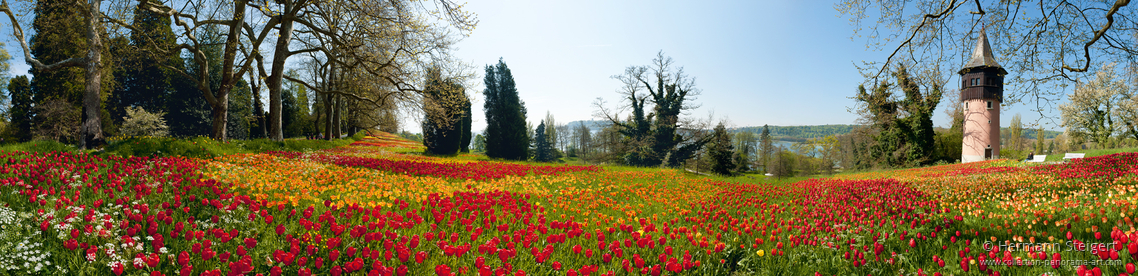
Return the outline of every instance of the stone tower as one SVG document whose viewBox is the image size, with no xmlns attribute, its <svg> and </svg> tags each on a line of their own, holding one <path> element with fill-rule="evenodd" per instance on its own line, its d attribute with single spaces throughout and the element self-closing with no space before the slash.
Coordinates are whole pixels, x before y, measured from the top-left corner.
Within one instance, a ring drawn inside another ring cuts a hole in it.
<svg viewBox="0 0 1138 276">
<path fill-rule="evenodd" d="M 1003 96 L 1003 86 L 1004 76 L 1008 73 L 996 61 L 994 57 L 984 29 L 982 27 L 973 53 L 970 60 L 959 73 L 962 80 L 960 99 L 964 105 L 963 144 L 961 162 L 965 163 L 985 160 L 1000 157 L 1000 106 Z"/>
</svg>

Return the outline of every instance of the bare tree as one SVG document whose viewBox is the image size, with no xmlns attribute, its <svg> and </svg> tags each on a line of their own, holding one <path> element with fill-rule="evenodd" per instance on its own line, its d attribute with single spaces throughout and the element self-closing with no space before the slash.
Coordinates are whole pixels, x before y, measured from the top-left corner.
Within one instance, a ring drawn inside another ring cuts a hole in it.
<svg viewBox="0 0 1138 276">
<path fill-rule="evenodd" d="M 1129 0 L 1101 1 L 1082 0 L 1068 1 L 929 0 L 907 1 L 868 0 L 843 0 L 835 6 L 844 16 L 848 16 L 855 29 L 854 36 L 864 36 L 870 49 L 887 49 L 892 53 L 883 61 L 866 62 L 858 67 L 870 83 L 876 83 L 886 70 L 896 63 L 905 63 L 915 72 L 927 71 L 939 72 L 940 78 L 950 78 L 967 62 L 979 30 L 985 27 L 1002 66 L 1010 72 L 1003 104 L 1012 104 L 1025 101 L 1035 102 L 1035 110 L 1041 115 L 1062 100 L 1067 88 L 1081 78 L 1089 78 L 1103 64 L 1134 59 L 1138 53 L 1138 38 L 1133 34 L 1138 25 Z"/>
<path fill-rule="evenodd" d="M 432 13 L 423 9 L 423 4 L 409 1 L 378 1 L 372 0 L 338 1 L 280 0 L 273 5 L 266 0 L 260 0 L 252 6 L 258 7 L 264 16 L 272 18 L 265 28 L 275 27 L 278 31 L 270 70 L 267 71 L 266 85 L 270 93 L 269 124 L 269 138 L 276 140 L 283 139 L 281 120 L 282 109 L 281 88 L 286 60 L 294 55 L 319 51 L 329 52 L 332 47 L 326 43 L 363 42 L 347 37 L 360 33 L 372 35 L 383 33 L 378 39 L 404 38 L 411 37 L 403 33 L 421 34 L 424 23 L 415 17 L 419 14 Z M 478 21 L 472 15 L 461 10 L 458 5 L 449 0 L 436 0 L 437 6 L 441 10 L 440 15 L 462 31 L 471 31 Z M 295 40 L 305 38 L 294 36 L 294 32 L 322 37 L 321 44 L 306 43 L 302 49 L 291 50 L 290 46 Z M 395 48 L 393 56 L 397 56 L 403 48 Z M 392 28 L 403 32 L 390 32 Z M 342 51 L 352 47 L 339 47 Z M 348 55 L 355 58 L 360 56 Z"/>
<path fill-rule="evenodd" d="M 661 50 L 650 66 L 629 66 L 622 75 L 614 75 L 613 78 L 621 81 L 623 85 L 618 92 L 624 98 L 619 108 L 613 110 L 606 107 L 603 98 L 594 103 L 597 110 L 594 115 L 605 119 L 619 130 L 628 140 L 634 150 L 627 155 L 625 162 L 630 165 L 655 166 L 662 164 L 674 167 L 680 166 L 710 141 L 710 136 L 704 134 L 711 121 L 700 122 L 680 117 L 688 111 L 699 107 L 692 103 L 701 91 L 695 87 L 695 79 L 685 74 L 682 67 L 677 68 L 670 57 L 665 57 Z M 621 110 L 631 110 L 628 120 L 621 120 L 620 114 Z"/>
<path fill-rule="evenodd" d="M 103 137 L 100 113 L 100 93 L 102 88 L 103 44 L 103 21 L 110 18 L 103 13 L 102 0 L 75 1 L 77 5 L 81 5 L 86 21 L 85 31 L 88 46 L 85 56 L 69 58 L 52 64 L 45 64 L 31 55 L 31 51 L 24 35 L 23 30 L 13 11 L 6 0 L 0 0 L 0 12 L 6 13 L 12 24 L 13 33 L 24 52 L 24 60 L 35 70 L 41 72 L 48 72 L 69 67 L 85 67 L 86 71 L 85 80 L 85 89 L 83 95 L 83 115 L 87 118 L 81 124 L 79 130 L 79 145 L 82 149 L 101 146 L 103 142 Z"/>
</svg>

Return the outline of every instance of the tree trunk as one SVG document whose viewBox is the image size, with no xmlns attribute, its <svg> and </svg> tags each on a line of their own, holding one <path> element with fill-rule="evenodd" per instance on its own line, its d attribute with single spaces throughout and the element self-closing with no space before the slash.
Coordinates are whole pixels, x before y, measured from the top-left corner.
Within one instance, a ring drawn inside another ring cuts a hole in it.
<svg viewBox="0 0 1138 276">
<path fill-rule="evenodd" d="M 341 114 L 344 100 L 342 96 L 336 96 L 335 103 L 335 107 L 333 115 L 334 120 L 333 124 L 334 124 L 333 134 L 335 138 L 340 138 L 342 134 L 342 118 Z"/>
<path fill-rule="evenodd" d="M 283 141 L 282 110 L 282 102 L 281 89 L 284 69 L 286 60 L 290 54 L 288 46 L 293 34 L 293 21 L 286 16 L 282 16 L 282 18 L 279 29 L 279 34 L 267 83 L 270 95 L 270 109 L 269 113 L 270 139 L 276 141 Z M 290 1 L 284 1 L 284 11 L 287 13 L 291 11 L 294 3 Z"/>
<path fill-rule="evenodd" d="M 218 104 L 212 104 L 212 113 L 211 111 L 212 124 L 211 137 L 221 141 L 225 141 L 227 136 L 226 127 L 228 103 L 228 93 L 219 93 L 220 95 L 217 99 Z"/>
<path fill-rule="evenodd" d="M 101 37 L 98 31 L 100 24 L 99 15 L 101 11 L 101 0 L 91 0 L 89 4 L 91 14 L 88 18 L 88 24 L 87 35 L 89 46 L 87 55 L 85 92 L 83 99 L 83 105 L 85 121 L 80 126 L 80 149 L 99 147 L 103 142 L 103 136 L 100 117 L 100 99 L 102 75 L 101 67 L 102 63 L 102 53 L 103 47 Z"/>
<path fill-rule="evenodd" d="M 235 66 L 236 53 L 240 43 L 238 35 L 240 30 L 240 25 L 243 21 L 245 17 L 245 8 L 248 1 L 244 0 L 236 0 L 234 6 L 233 23 L 229 26 L 230 30 L 227 34 L 223 56 L 221 78 L 221 84 L 216 92 L 215 101 L 210 103 L 213 108 L 212 114 L 212 125 L 211 138 L 218 140 L 223 142 L 227 140 L 226 125 L 226 121 L 228 105 L 228 95 L 234 85 L 242 76 L 234 72 Z"/>
<path fill-rule="evenodd" d="M 325 106 L 324 110 L 325 114 L 325 127 L 324 131 L 325 135 L 325 139 L 330 140 L 332 136 L 333 120 L 333 95 L 325 95 L 324 99 L 325 101 Z"/>
<path fill-rule="evenodd" d="M 254 99 L 254 116 L 261 131 L 260 136 L 255 138 L 264 138 L 268 137 L 267 133 L 267 126 L 265 123 L 265 119 L 263 103 L 261 101 L 261 97 L 259 91 L 260 87 L 256 78 L 257 76 L 251 72 L 250 75 L 250 82 L 249 82 Z M 251 140 L 254 137 L 250 137 Z"/>
<path fill-rule="evenodd" d="M 314 93 L 315 97 L 313 107 L 313 116 L 315 117 L 313 120 L 314 131 L 318 133 L 321 132 L 320 125 L 323 109 L 316 109 L 317 106 L 316 103 L 320 103 L 325 96 L 322 96 L 322 94 L 317 92 L 318 93 Z"/>
</svg>

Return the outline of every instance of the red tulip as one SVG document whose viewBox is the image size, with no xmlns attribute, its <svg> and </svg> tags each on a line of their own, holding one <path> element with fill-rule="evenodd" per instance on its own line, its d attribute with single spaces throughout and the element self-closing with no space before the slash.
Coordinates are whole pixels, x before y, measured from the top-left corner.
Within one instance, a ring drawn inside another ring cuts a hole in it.
<svg viewBox="0 0 1138 276">
<path fill-rule="evenodd" d="M 444 264 L 440 264 L 435 267 L 435 271 L 437 276 L 450 276 L 452 275 L 451 268 L 448 266 Z"/>
</svg>

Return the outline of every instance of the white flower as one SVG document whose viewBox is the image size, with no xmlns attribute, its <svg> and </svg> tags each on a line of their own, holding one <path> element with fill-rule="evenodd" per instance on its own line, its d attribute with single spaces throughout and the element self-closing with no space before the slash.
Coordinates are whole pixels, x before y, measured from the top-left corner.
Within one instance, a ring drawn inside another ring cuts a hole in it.
<svg viewBox="0 0 1138 276">
<path fill-rule="evenodd" d="M 137 257 L 133 259 L 133 264 L 136 266 L 141 266 L 145 265 L 145 263 L 143 259 Z"/>
</svg>

